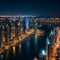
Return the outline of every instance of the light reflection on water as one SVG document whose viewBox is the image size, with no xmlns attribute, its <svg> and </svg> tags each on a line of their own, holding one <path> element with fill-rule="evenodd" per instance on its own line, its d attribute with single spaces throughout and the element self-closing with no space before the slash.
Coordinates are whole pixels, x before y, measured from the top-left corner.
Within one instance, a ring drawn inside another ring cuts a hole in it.
<svg viewBox="0 0 60 60">
<path fill-rule="evenodd" d="M 0 56 L 1 60 L 3 60 L 4 56 L 1 54 Z"/>
<path fill-rule="evenodd" d="M 34 40 L 35 50 L 35 54 L 37 51 L 37 39 L 38 41 L 37 36 L 36 34 Z"/>
<path fill-rule="evenodd" d="M 8 60 L 9 56 L 9 51 L 7 51 L 6 54 L 6 59 Z"/>
<path fill-rule="evenodd" d="M 25 58 L 26 58 L 26 60 L 28 60 L 28 58 L 31 60 L 33 59 L 32 57 L 36 56 L 34 54 L 36 54 L 37 51 L 37 46 L 40 46 L 38 45 L 38 38 L 37 35 L 34 36 L 32 40 L 31 38 L 28 38 L 28 40 L 22 44 L 21 42 L 18 46 L 14 46 L 11 49 L 5 53 L 5 55 L 4 54 L 1 55 L 1 60 L 5 60 L 6 59 L 6 60 L 17 60 L 18 59 L 18 60 L 25 60 Z M 27 51 L 27 54 L 26 54 Z M 12 52 L 10 53 L 10 52 Z M 5 57 L 5 59 L 4 58 Z M 17 58 L 15 59 L 15 58 Z M 31 39 L 31 40 L 30 39 Z M 39 40 L 40 41 L 40 40 Z M 22 46 L 23 45 L 23 46 Z M 18 47 L 18 48 L 17 47 Z M 35 50 L 35 51 L 34 51 Z M 5 55 L 6 55 L 6 56 Z M 26 57 L 25 57 L 26 56 Z M 30 58 L 31 58 L 31 59 Z"/>
<path fill-rule="evenodd" d="M 16 51 L 16 47 L 14 45 L 13 47 L 13 55 L 15 55 Z"/>
<path fill-rule="evenodd" d="M 28 54 L 30 50 L 30 42 L 29 39 L 26 43 L 26 50 Z"/>
<path fill-rule="evenodd" d="M 19 46 L 19 53 L 21 53 L 21 43 Z"/>
</svg>

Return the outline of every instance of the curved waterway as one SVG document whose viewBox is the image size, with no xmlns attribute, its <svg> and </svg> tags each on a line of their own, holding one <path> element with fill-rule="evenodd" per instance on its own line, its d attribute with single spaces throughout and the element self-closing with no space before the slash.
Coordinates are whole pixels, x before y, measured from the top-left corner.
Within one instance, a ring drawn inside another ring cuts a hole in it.
<svg viewBox="0 0 60 60">
<path fill-rule="evenodd" d="M 46 39 L 47 35 L 46 34 L 48 33 L 45 32 L 43 36 L 38 36 L 40 37 L 33 35 L 30 36 L 32 37 L 29 37 L 24 41 L 20 43 L 13 47 L 12 47 L 7 51 L 6 51 L 2 54 L 0 54 L 0 60 L 34 60 L 35 56 L 37 58 L 39 58 L 39 53 L 40 55 L 41 50 L 45 49 L 46 51 Z"/>
</svg>

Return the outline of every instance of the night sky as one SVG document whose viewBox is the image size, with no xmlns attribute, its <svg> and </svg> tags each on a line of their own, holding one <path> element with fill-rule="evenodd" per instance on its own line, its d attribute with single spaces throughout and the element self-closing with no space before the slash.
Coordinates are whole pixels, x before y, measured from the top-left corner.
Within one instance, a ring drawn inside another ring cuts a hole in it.
<svg viewBox="0 0 60 60">
<path fill-rule="evenodd" d="M 60 6 L 60 1 L 58 0 L 0 0 L 0 15 L 33 15 L 46 17 L 50 16 L 51 17 L 60 17 L 60 8 L 59 4 Z"/>
</svg>

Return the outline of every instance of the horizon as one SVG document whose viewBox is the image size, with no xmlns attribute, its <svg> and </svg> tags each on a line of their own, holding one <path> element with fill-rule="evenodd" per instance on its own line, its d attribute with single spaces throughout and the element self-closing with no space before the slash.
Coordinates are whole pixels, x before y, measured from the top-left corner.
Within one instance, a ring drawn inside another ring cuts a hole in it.
<svg viewBox="0 0 60 60">
<path fill-rule="evenodd" d="M 47 16 L 56 17 L 60 17 L 60 2 L 59 4 L 60 1 L 58 0 L 36 0 L 38 1 L 34 0 L 26 1 L 28 0 L 24 1 L 26 0 L 4 0 L 6 1 L 1 0 L 0 3 L 0 15 L 33 15 L 38 16 L 49 17 Z"/>
</svg>

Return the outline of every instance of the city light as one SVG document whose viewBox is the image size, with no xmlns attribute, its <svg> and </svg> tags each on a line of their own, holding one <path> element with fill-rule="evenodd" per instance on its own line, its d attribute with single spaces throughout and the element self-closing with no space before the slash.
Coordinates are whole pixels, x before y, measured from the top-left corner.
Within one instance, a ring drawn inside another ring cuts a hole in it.
<svg viewBox="0 0 60 60">
<path fill-rule="evenodd" d="M 29 18 L 27 16 L 25 19 L 26 25 L 26 29 L 29 30 Z"/>
<path fill-rule="evenodd" d="M 41 53 L 42 51 L 42 55 L 46 56 L 46 50 L 42 50 Z"/>
<path fill-rule="evenodd" d="M 3 60 L 3 57 L 5 56 L 1 55 L 1 60 Z"/>
<path fill-rule="evenodd" d="M 51 29 L 50 36 L 53 35 L 54 35 L 54 33 Z"/>
<path fill-rule="evenodd" d="M 18 26 L 20 26 L 20 22 L 18 22 Z"/>
<path fill-rule="evenodd" d="M 60 26 L 59 22 L 60 20 L 60 19 L 58 19 L 52 18 L 54 19 L 49 18 L 45 18 L 41 19 L 38 17 L 32 17 L 34 18 L 30 17 L 24 17 L 26 16 L 23 17 L 13 16 L 11 17 L 3 17 L 7 20 L 0 21 L 1 25 L 0 23 L 1 27 L 0 25 L 0 55 L 6 53 L 6 58 L 10 54 L 11 50 L 12 50 L 12 51 L 14 55 L 14 56 L 19 53 L 25 56 L 25 53 L 27 57 L 30 56 L 29 54 L 32 54 L 30 55 L 34 57 L 33 58 L 34 60 L 43 59 L 43 60 L 45 59 L 49 60 L 48 59 L 52 60 L 56 59 L 56 55 L 59 56 L 57 53 L 60 52 L 59 50 L 58 52 L 58 48 L 60 48 L 60 27 L 57 27 L 58 24 Z M 23 50 L 25 52 L 22 54 Z M 50 29 L 45 28 L 47 27 Z M 33 52 L 33 53 L 29 53 L 31 52 Z M 43 26 L 40 26 L 41 25 Z"/>
<path fill-rule="evenodd" d="M 35 56 L 34 60 L 38 60 Z"/>
<path fill-rule="evenodd" d="M 47 39 L 46 43 L 49 44 L 50 44 L 50 42 L 48 38 Z"/>
<path fill-rule="evenodd" d="M 17 53 L 16 52 L 16 48 L 17 47 L 13 46 L 13 54 Z"/>
</svg>

